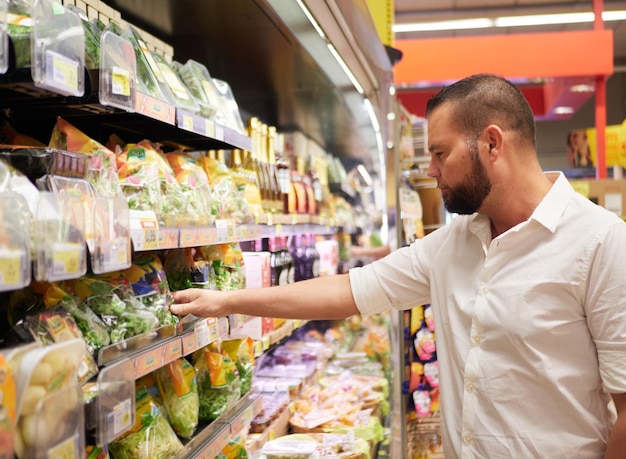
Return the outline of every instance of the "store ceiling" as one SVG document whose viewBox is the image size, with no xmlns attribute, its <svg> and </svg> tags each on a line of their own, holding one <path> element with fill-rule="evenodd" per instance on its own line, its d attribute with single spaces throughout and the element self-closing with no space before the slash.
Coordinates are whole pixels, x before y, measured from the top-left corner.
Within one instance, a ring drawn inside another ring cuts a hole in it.
<svg viewBox="0 0 626 459">
<path fill-rule="evenodd" d="M 589 0 L 439 0 L 435 2 L 428 0 L 394 0 L 395 16 L 395 25 L 419 22 L 426 24 L 433 22 L 478 18 L 487 18 L 581 12 L 593 12 L 593 1 Z M 483 37 L 503 37 L 520 34 L 590 31 L 595 27 L 592 23 L 569 24 L 471 29 L 439 30 L 435 31 L 395 32 L 395 43 L 398 48 L 407 40 Z M 626 60 L 626 21 L 604 21 L 604 28 L 612 31 L 613 43 L 614 71 L 623 71 Z M 446 82 L 397 82 L 399 87 L 400 98 L 406 100 L 411 99 L 411 103 L 419 108 L 431 93 Z M 568 103 L 563 98 L 570 98 L 575 110 L 593 95 L 592 93 L 562 95 L 559 105 Z M 573 115 L 563 114 L 555 116 L 549 112 L 549 106 L 536 109 L 537 119 L 562 119 Z M 603 11 L 626 10 L 626 1 L 603 1 Z M 544 83 L 536 81 L 532 84 L 519 85 L 525 87 L 536 96 L 540 93 Z M 569 75 L 569 83 L 576 83 L 575 78 L 580 75 Z M 493 59 L 510 59 L 512 56 L 500 55 Z M 584 62 L 590 55 L 580 55 L 579 59 Z M 403 59 L 414 59 L 419 57 L 404 55 Z M 437 66 L 438 62 L 431 62 L 427 64 Z M 550 79 L 552 75 L 545 75 L 545 79 Z"/>
</svg>

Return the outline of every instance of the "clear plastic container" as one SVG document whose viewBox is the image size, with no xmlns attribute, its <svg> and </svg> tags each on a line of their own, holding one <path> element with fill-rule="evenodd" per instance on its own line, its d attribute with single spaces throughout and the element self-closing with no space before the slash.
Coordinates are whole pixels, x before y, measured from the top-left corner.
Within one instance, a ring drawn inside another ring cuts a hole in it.
<svg viewBox="0 0 626 459">
<path fill-rule="evenodd" d="M 77 278 L 86 273 L 85 215 L 83 200 L 78 196 L 67 194 L 58 194 L 47 192 L 40 193 L 35 219 L 34 243 L 35 249 L 34 269 L 36 281 L 56 281 Z"/>
<path fill-rule="evenodd" d="M 131 254 L 130 224 L 128 204 L 124 198 L 115 198 L 97 197 L 94 202 L 93 212 L 94 236 L 94 248 L 91 252 L 91 261 L 92 271 L 97 274 L 115 271 L 129 268 L 132 263 Z"/>
<path fill-rule="evenodd" d="M 82 399 L 80 387 L 78 383 L 78 370 L 85 352 L 85 345 L 82 339 L 75 339 L 29 350 L 20 359 L 16 380 L 18 391 L 17 397 L 18 431 L 15 437 L 15 448 L 18 458 L 31 458 L 35 459 L 53 457 L 64 448 L 75 452 L 71 457 L 81 457 L 84 453 L 84 429 Z"/>
<path fill-rule="evenodd" d="M 25 200 L 21 195 L 11 191 L 0 192 L 0 291 L 6 291 L 13 290 L 27 286 L 31 280 L 31 237 L 32 215 Z"/>
<path fill-rule="evenodd" d="M 236 101 L 231 88 L 227 82 L 219 79 L 213 78 L 213 81 L 215 86 L 222 98 L 222 108 L 227 122 L 227 126 L 242 134 L 245 134 L 245 127 L 240 112 L 239 107 Z"/>
<path fill-rule="evenodd" d="M 101 104 L 116 107 L 130 112 L 134 111 L 137 71 L 136 56 L 131 42 L 109 31 L 103 31 L 100 40 L 100 52 L 99 99 Z"/>
<path fill-rule="evenodd" d="M 224 116 L 221 112 L 220 93 L 210 75 L 206 66 L 196 61 L 189 59 L 185 64 L 180 67 L 179 72 L 182 79 L 193 96 L 202 102 L 200 113 L 206 117 L 225 124 L 225 120 Z"/>
<path fill-rule="evenodd" d="M 52 0 L 34 0 L 32 8 L 33 24 L 31 42 L 31 75 L 36 86 L 67 96 L 83 96 L 85 87 L 85 35 L 81 19 L 78 15 Z"/>
<path fill-rule="evenodd" d="M 162 76 L 170 90 L 173 98 L 173 104 L 178 108 L 194 113 L 200 113 L 200 107 L 171 65 L 163 56 L 157 53 L 153 53 L 152 56 Z"/>
</svg>

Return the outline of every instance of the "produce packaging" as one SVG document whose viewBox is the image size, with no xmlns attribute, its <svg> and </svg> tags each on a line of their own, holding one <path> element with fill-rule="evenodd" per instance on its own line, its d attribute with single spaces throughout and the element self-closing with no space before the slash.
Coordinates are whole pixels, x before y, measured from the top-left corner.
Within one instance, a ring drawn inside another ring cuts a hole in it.
<svg viewBox="0 0 626 459">
<path fill-rule="evenodd" d="M 196 61 L 189 59 L 184 65 L 175 67 L 190 92 L 200 103 L 200 114 L 208 118 L 224 124 L 225 119 L 224 115 L 220 110 L 220 94 L 213 81 L 206 66 Z"/>
<path fill-rule="evenodd" d="M 172 291 L 183 290 L 189 288 L 203 288 L 208 289 L 213 288 L 215 276 L 210 262 L 203 257 L 202 253 L 194 248 L 180 248 L 178 249 L 173 249 L 167 253 L 164 263 L 164 267 L 169 286 Z"/>
<path fill-rule="evenodd" d="M 221 349 L 220 341 L 215 341 L 197 351 L 193 355 L 200 401 L 199 420 L 213 421 L 226 411 L 228 407 L 240 398 L 240 383 L 235 364 L 226 352 Z"/>
<path fill-rule="evenodd" d="M 179 358 L 154 372 L 154 377 L 158 386 L 167 414 L 168 419 L 175 432 L 182 438 L 191 438 L 198 424 L 199 410 L 199 398 L 194 367 L 184 358 Z"/>
<path fill-rule="evenodd" d="M 181 187 L 177 181 L 173 171 L 160 148 L 146 140 L 144 140 L 136 144 L 127 144 L 123 152 L 117 155 L 118 174 L 122 184 L 122 188 L 130 209 L 139 210 L 155 210 L 160 223 L 166 226 L 182 226 L 189 221 L 188 202 Z"/>
<path fill-rule="evenodd" d="M 77 434 L 77 444 L 84 449 L 84 435 L 82 413 L 82 401 L 78 384 L 78 373 L 85 350 L 84 342 L 80 339 L 72 339 L 29 350 L 20 357 L 16 380 L 18 391 L 17 403 L 18 421 L 18 432 L 15 438 L 15 451 L 19 459 L 45 457 L 41 453 Z"/>
<path fill-rule="evenodd" d="M 119 438 L 109 444 L 109 451 L 112 459 L 172 459 L 184 446 L 168 423 L 165 415 L 155 403 L 145 387 L 137 385 L 136 394 L 136 406 L 135 423 L 133 427 Z"/>
<path fill-rule="evenodd" d="M 186 198 L 189 204 L 188 210 L 190 214 L 192 224 L 197 225 L 208 225 L 214 222 L 215 217 L 212 213 L 211 203 L 212 199 L 211 194 L 211 187 L 207 176 L 205 172 L 196 162 L 195 158 L 186 152 L 180 151 L 174 151 L 165 155 Z"/>
<path fill-rule="evenodd" d="M 256 367 L 254 353 L 254 341 L 250 338 L 240 339 L 226 339 L 222 341 L 222 347 L 228 354 L 235 363 L 238 373 L 240 381 L 241 393 L 242 396 L 246 394 L 251 390 L 254 371 Z"/>
<path fill-rule="evenodd" d="M 9 18 L 8 28 L 8 32 L 14 47 L 16 62 L 16 68 L 22 68 L 30 66 L 31 60 L 31 30 L 32 26 L 31 9 L 31 3 L 26 0 L 9 0 L 8 16 Z"/>
<path fill-rule="evenodd" d="M 246 289 L 245 272 L 245 264 L 242 251 L 238 243 L 226 243 L 207 246 L 203 246 L 198 249 L 206 260 L 211 264 L 214 275 L 214 282 L 212 288 L 224 291 Z"/>
<path fill-rule="evenodd" d="M 212 78 L 214 85 L 221 97 L 221 109 L 225 116 L 227 126 L 243 134 L 245 133 L 245 127 L 236 101 L 230 86 L 227 82 L 219 79 Z"/>
<path fill-rule="evenodd" d="M 16 415 L 17 405 L 16 407 L 17 396 L 15 382 L 13 372 L 7 360 L 0 353 L 0 456 L 6 452 L 6 458 L 10 455 L 13 450 L 13 444 L 16 426 Z"/>
</svg>

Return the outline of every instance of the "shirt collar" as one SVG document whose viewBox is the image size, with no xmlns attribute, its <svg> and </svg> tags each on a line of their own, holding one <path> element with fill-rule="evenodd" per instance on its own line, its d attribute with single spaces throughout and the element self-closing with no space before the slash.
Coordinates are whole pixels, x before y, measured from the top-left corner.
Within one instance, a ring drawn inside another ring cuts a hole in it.
<svg viewBox="0 0 626 459">
<path fill-rule="evenodd" d="M 556 230 L 558 222 L 574 191 L 564 174 L 561 172 L 546 172 L 545 175 L 553 184 L 550 189 L 533 212 L 530 218 L 538 222 L 552 232 Z M 489 218 L 485 215 L 477 213 L 473 215 L 470 225 L 470 230 L 478 236 L 485 236 L 488 232 L 490 238 L 491 230 L 491 223 Z"/>
<path fill-rule="evenodd" d="M 546 172 L 545 174 L 548 179 L 554 183 L 532 214 L 530 218 L 545 226 L 549 231 L 554 232 L 563 213 L 574 192 L 565 175 L 561 172 Z"/>
</svg>

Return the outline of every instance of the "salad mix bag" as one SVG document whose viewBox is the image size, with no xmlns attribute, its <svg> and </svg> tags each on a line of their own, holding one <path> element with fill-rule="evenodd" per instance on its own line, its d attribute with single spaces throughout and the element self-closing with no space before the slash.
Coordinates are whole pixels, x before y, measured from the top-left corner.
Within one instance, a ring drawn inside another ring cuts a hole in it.
<svg viewBox="0 0 626 459">
<path fill-rule="evenodd" d="M 90 162 L 86 173 L 86 177 L 92 185 L 97 196 L 116 197 L 121 195 L 121 190 L 118 175 L 118 170 L 115 155 L 115 153 L 105 146 L 96 141 L 62 118 L 58 117 L 54 126 L 48 146 L 55 149 L 64 150 L 75 153 L 82 153 L 90 156 Z"/>
<path fill-rule="evenodd" d="M 202 253 L 193 248 L 180 248 L 169 251 L 165 258 L 164 267 L 170 289 L 173 291 L 183 290 L 189 288 L 201 288 L 212 289 L 213 282 L 215 277 L 212 266 L 209 261 L 204 258 Z"/>
<path fill-rule="evenodd" d="M 207 175 L 212 188 L 212 198 L 211 205 L 212 213 L 219 219 L 232 219 L 238 224 L 251 222 L 253 218 L 249 204 L 238 189 L 229 170 L 226 165 L 209 156 L 202 156 L 199 161 L 202 168 Z"/>
<path fill-rule="evenodd" d="M 174 430 L 180 437 L 188 439 L 192 437 L 198 424 L 199 412 L 199 398 L 194 367 L 185 358 L 180 358 L 153 372 L 169 421 Z"/>
<path fill-rule="evenodd" d="M 144 140 L 136 144 L 128 144 L 117 157 L 118 173 L 122 183 L 122 188 L 129 204 L 129 208 L 139 210 L 154 210 L 162 223 L 168 226 L 174 226 L 183 224 L 188 215 L 188 202 L 177 180 L 171 167 L 159 147 L 146 140 Z"/>
<path fill-rule="evenodd" d="M 230 243 L 218 244 L 207 246 L 203 246 L 198 249 L 201 253 L 204 259 L 208 260 L 211 265 L 214 276 L 214 281 L 211 287 L 213 289 L 225 291 L 246 289 L 245 264 L 242 251 L 239 243 Z"/>
<path fill-rule="evenodd" d="M 113 459 L 169 459 L 177 454 L 184 447 L 168 422 L 165 414 L 155 402 L 144 385 L 138 384 L 136 390 L 135 423 L 133 427 L 119 438 L 109 444 L 109 451 Z"/>
<path fill-rule="evenodd" d="M 191 222 L 196 225 L 205 225 L 212 224 L 214 220 L 211 207 L 212 197 L 211 187 L 207 176 L 204 170 L 196 163 L 196 159 L 187 152 L 180 151 L 176 151 L 165 154 L 165 156 L 173 171 L 177 180 L 181 187 L 183 192 L 189 203 L 189 210 Z"/>
<path fill-rule="evenodd" d="M 249 337 L 245 338 L 224 340 L 222 343 L 223 348 L 235 363 L 238 373 L 240 381 L 241 395 L 245 395 L 251 390 L 252 384 L 252 380 L 256 366 L 254 354 L 254 341 Z"/>
<path fill-rule="evenodd" d="M 200 420 L 212 421 L 216 419 L 226 411 L 228 407 L 238 400 L 241 395 L 239 376 L 235 364 L 228 354 L 221 347 L 221 343 L 218 339 L 193 354 L 197 381 L 200 404 L 199 415 Z"/>
</svg>

